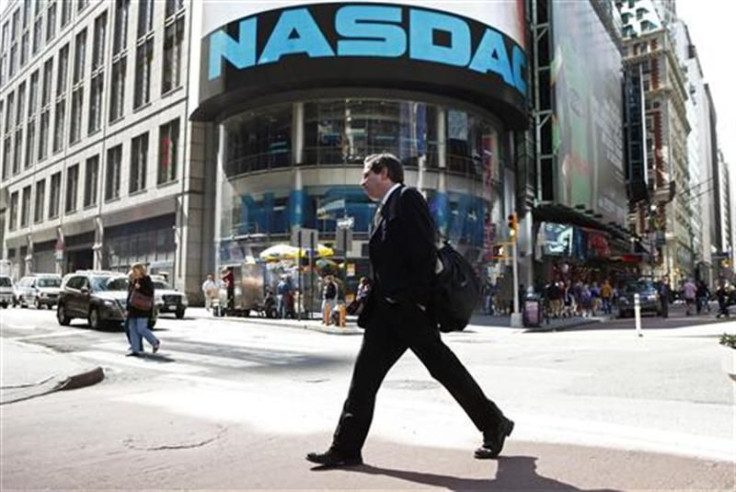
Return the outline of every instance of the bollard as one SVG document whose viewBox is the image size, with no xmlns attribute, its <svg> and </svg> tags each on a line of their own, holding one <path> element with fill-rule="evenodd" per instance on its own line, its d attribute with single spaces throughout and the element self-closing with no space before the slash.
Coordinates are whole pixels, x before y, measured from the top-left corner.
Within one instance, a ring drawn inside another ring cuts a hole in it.
<svg viewBox="0 0 736 492">
<path fill-rule="evenodd" d="M 638 337 L 642 337 L 641 322 L 641 317 L 640 296 L 637 292 L 634 295 L 634 310 L 635 326 Z"/>
</svg>

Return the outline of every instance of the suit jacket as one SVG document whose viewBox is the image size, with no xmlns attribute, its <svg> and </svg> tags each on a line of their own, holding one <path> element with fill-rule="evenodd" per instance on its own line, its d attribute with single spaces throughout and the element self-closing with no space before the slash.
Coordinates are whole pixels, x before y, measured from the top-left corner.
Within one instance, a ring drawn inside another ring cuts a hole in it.
<svg viewBox="0 0 736 492">
<path fill-rule="evenodd" d="M 374 229 L 369 242 L 369 255 L 373 271 L 374 287 L 369 298 L 368 304 L 362 313 L 358 325 L 366 327 L 378 297 L 388 299 L 402 306 L 422 305 L 429 306 L 434 277 L 437 255 L 434 224 L 426 200 L 416 189 L 402 186 L 391 194 L 381 210 L 382 219 Z"/>
</svg>

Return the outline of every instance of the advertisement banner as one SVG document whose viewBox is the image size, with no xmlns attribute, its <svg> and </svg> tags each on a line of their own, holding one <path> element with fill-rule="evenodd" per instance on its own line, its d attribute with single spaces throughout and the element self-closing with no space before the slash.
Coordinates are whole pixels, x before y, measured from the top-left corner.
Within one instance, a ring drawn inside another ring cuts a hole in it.
<svg viewBox="0 0 736 492">
<path fill-rule="evenodd" d="M 559 180 L 556 192 L 557 201 L 573 208 L 579 205 L 603 215 L 603 222 L 625 223 L 627 207 L 623 155 L 622 122 L 622 93 L 621 56 L 589 0 L 575 1 L 558 1 L 553 3 L 554 56 L 552 66 L 552 80 L 555 98 L 555 143 Z"/>
</svg>

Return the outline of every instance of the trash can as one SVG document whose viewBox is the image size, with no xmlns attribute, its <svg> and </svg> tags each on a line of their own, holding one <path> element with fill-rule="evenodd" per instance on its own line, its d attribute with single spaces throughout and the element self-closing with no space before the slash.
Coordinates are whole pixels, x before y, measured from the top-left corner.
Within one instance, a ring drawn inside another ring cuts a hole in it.
<svg viewBox="0 0 736 492">
<path fill-rule="evenodd" d="M 541 323 L 541 300 L 539 296 L 534 294 L 529 294 L 524 298 L 523 303 L 522 313 L 523 325 L 526 327 L 539 327 Z"/>
</svg>

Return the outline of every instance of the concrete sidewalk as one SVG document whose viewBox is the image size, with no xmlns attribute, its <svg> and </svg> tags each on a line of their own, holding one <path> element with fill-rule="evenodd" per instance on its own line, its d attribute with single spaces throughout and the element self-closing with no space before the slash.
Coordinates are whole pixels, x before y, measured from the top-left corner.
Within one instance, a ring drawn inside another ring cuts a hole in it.
<svg viewBox="0 0 736 492">
<path fill-rule="evenodd" d="M 0 338 L 0 351 L 2 358 L 0 377 L 0 405 L 12 403 L 25 400 L 57 391 L 75 389 L 96 384 L 104 379 L 104 373 L 102 368 L 83 363 L 68 354 L 59 353 L 39 345 L 25 343 L 6 338 Z"/>
<path fill-rule="evenodd" d="M 198 319 L 222 320 L 228 322 L 246 322 L 252 324 L 259 324 L 312 330 L 335 335 L 355 335 L 362 334 L 363 330 L 357 326 L 357 316 L 347 316 L 347 326 L 343 328 L 332 325 L 324 326 L 319 318 L 302 320 L 284 319 L 271 319 L 257 316 L 249 317 L 237 317 L 233 316 L 215 317 L 209 312 L 203 308 L 188 308 L 187 317 Z M 543 323 L 538 327 L 510 327 L 510 315 L 489 315 L 478 313 L 473 315 L 466 330 L 471 331 L 484 330 L 490 328 L 506 329 L 524 331 L 554 331 L 607 322 L 612 318 L 608 316 L 600 316 L 584 318 L 580 317 L 553 319 Z"/>
</svg>

